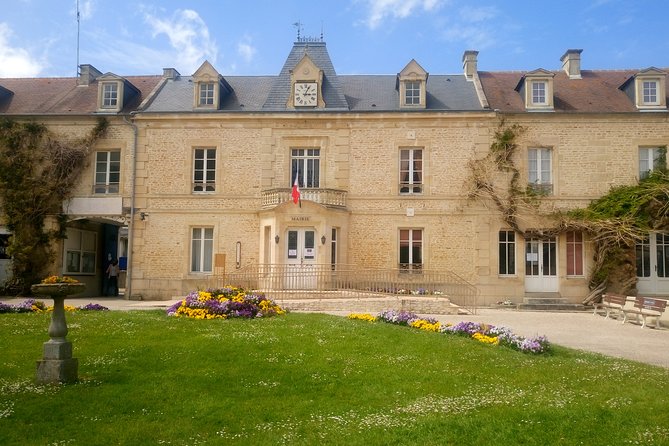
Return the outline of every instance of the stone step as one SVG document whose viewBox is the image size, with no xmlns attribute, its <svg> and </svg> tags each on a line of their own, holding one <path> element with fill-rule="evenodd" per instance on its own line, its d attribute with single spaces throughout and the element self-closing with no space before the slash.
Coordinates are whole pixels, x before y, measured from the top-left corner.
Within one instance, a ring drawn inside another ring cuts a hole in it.
<svg viewBox="0 0 669 446">
<path fill-rule="evenodd" d="M 523 303 L 518 305 L 516 309 L 523 311 L 546 311 L 550 312 L 567 311 L 573 312 L 580 311 L 592 311 L 592 306 L 588 306 L 580 304 L 572 303 L 568 303 Z"/>
</svg>

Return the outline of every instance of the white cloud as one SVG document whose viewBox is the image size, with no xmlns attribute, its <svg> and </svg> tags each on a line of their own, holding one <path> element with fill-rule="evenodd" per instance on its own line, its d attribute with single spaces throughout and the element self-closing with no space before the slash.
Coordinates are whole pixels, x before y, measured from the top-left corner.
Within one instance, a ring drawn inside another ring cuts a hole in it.
<svg viewBox="0 0 669 446">
<path fill-rule="evenodd" d="M 257 51 L 255 47 L 251 45 L 249 37 L 245 37 L 243 41 L 239 42 L 237 45 L 237 51 L 239 55 L 243 58 L 245 62 L 250 63 L 253 59 Z"/>
<path fill-rule="evenodd" d="M 429 11 L 437 10 L 445 0 L 364 0 L 369 6 L 370 13 L 366 21 L 367 26 L 371 29 L 375 29 L 379 27 L 384 20 L 389 17 L 397 19 L 403 19 L 408 17 L 418 10 Z"/>
<path fill-rule="evenodd" d="M 41 71 L 43 67 L 41 63 L 33 57 L 30 54 L 26 49 L 21 48 L 11 47 L 9 41 L 12 35 L 12 31 L 6 23 L 0 23 L 0 77 L 36 77 Z"/>
<path fill-rule="evenodd" d="M 185 73 L 193 73 L 202 63 L 206 59 L 213 63 L 217 60 L 217 47 L 215 42 L 210 36 L 208 27 L 196 11 L 186 9 L 175 11 L 171 18 L 161 18 L 149 13 L 145 14 L 145 21 L 151 28 L 152 38 L 163 34 L 168 37 L 170 45 L 175 52 L 168 59 L 181 71 Z"/>
<path fill-rule="evenodd" d="M 82 0 L 78 2 L 79 6 L 79 12 L 81 20 L 86 20 L 92 18 L 95 7 L 95 0 Z"/>
</svg>

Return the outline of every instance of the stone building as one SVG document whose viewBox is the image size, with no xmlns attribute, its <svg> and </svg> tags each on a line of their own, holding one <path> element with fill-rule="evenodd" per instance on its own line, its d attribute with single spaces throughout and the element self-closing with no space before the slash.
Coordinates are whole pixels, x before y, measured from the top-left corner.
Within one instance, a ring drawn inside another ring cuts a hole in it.
<svg viewBox="0 0 669 446">
<path fill-rule="evenodd" d="M 523 126 L 514 157 L 522 182 L 537 190 L 542 210 L 580 208 L 618 184 L 633 184 L 664 158 L 669 132 L 666 103 L 666 69 L 603 71 L 581 70 L 581 50 L 567 50 L 561 70 L 537 69 L 525 72 L 478 72 L 476 51 L 464 52 L 462 74 L 429 74 L 429 61 L 403 61 L 394 75 L 339 75 L 322 40 L 303 39 L 295 42 L 278 76 L 227 76 L 205 61 L 195 73 L 184 75 L 166 68 L 161 76 L 123 77 L 83 65 L 79 79 L 0 79 L 0 112 L 2 116 L 46 122 L 56 133 L 71 135 L 88 132 L 100 114 L 110 119 L 110 133 L 98 142 L 74 199 L 63 207 L 71 220 L 56 271 L 87 281 L 90 295 L 103 293 L 105 268 L 109 258 L 120 257 L 127 274 L 127 298 L 168 299 L 216 282 L 217 277 L 269 265 L 312 266 L 328 270 L 383 270 L 400 277 L 447 271 L 476 287 L 482 305 L 507 300 L 517 303 L 534 294 L 555 296 L 577 304 L 586 294 L 592 251 L 586 235 L 574 232 L 544 237 L 542 229 L 551 223 L 530 208 L 519 216 L 519 228 L 510 228 L 490 200 L 475 200 L 470 195 L 472 162 L 487 157 L 500 123 Z M 656 295 L 669 294 L 669 283 L 658 273 L 657 262 L 669 260 L 669 234 L 653 233 L 641 251 L 639 292 Z M 299 189 L 299 200 L 293 201 L 293 189 Z M 307 279 L 298 288 L 313 287 Z"/>
</svg>

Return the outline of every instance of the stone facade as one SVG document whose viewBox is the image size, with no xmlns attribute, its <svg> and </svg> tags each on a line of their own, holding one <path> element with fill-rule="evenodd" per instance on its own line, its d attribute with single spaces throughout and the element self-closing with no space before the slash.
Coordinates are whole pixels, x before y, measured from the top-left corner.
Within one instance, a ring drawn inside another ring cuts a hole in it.
<svg viewBox="0 0 669 446">
<path fill-rule="evenodd" d="M 633 72 L 619 74 L 615 81 L 601 82 L 571 63 L 569 75 L 539 70 L 530 73 L 524 82 L 547 82 L 551 96 L 537 111 L 523 102 L 531 99 L 522 83 L 524 74 L 476 73 L 476 52 L 467 52 L 465 75 L 429 75 L 423 70 L 418 78 L 395 76 L 336 76 L 324 44 L 303 45 L 297 42 L 278 77 L 219 77 L 208 61 L 196 81 L 168 69 L 160 80 L 138 79 L 138 105 L 109 116 L 111 126 L 106 137 L 95 145 L 95 151 L 120 151 L 119 193 L 95 194 L 97 165 L 94 152 L 75 194 L 70 215 L 73 229 L 94 231 L 97 237 L 96 270 L 80 277 L 93 296 L 104 289 L 104 269 L 109 256 L 127 259 L 127 299 L 170 299 L 216 283 L 222 275 L 265 264 L 349 265 L 362 269 L 396 270 L 404 267 L 453 272 L 478 288 L 480 306 L 508 300 L 519 304 L 529 294 L 556 295 L 578 304 L 587 293 L 592 250 L 586 235 L 576 252 L 582 257 L 578 273 L 568 275 L 567 260 L 572 258 L 565 233 L 550 241 L 532 236 L 551 224 L 540 212 L 583 207 L 616 186 L 638 181 L 640 148 L 667 148 L 669 128 L 666 110 L 641 113 L 617 86 L 635 77 Z M 519 168 L 521 185 L 531 182 L 529 152 L 546 148 L 551 192 L 519 215 L 520 228 L 511 245 L 512 268 L 503 272 L 500 263 L 500 231 L 511 231 L 492 202 L 474 200 L 468 195 L 472 161 L 486 157 L 502 119 L 507 126 L 518 124 L 523 128 L 513 162 Z M 69 115 L 44 119 L 54 131 L 75 138 L 93 127 L 98 105 L 92 103 L 86 121 Z M 294 82 L 317 82 L 319 95 L 315 107 L 305 108 L 294 102 Z M 199 109 L 199 87 L 215 81 L 216 100 Z M 549 281 L 528 282 L 529 264 L 554 270 Z M 67 248 L 60 245 L 61 259 L 53 271 L 67 274 Z M 407 153 L 419 159 L 404 178 L 402 159 Z M 291 190 L 296 177 L 300 180 L 301 203 L 292 203 Z M 421 239 L 403 247 L 406 232 Z M 405 107 L 412 87 L 418 104 Z M 20 119 L 23 114 L 9 110 L 3 114 Z M 650 72 L 665 83 L 661 70 Z M 297 78 L 291 70 L 304 67 Z M 654 294 L 669 294 L 660 286 Z"/>
</svg>

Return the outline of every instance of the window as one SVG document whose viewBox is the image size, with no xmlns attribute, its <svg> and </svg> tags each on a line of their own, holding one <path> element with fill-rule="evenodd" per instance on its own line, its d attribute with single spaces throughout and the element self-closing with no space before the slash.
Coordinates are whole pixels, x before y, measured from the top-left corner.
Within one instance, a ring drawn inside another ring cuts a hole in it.
<svg viewBox="0 0 669 446">
<path fill-rule="evenodd" d="M 542 105 L 547 104 L 546 95 L 546 82 L 542 81 L 536 81 L 532 83 L 532 104 L 538 105 Z"/>
<path fill-rule="evenodd" d="M 405 83 L 405 105 L 420 105 L 421 93 L 420 86 L 421 88 L 421 82 L 410 81 Z"/>
<path fill-rule="evenodd" d="M 95 274 L 96 266 L 96 258 L 97 236 L 95 232 L 76 229 L 72 228 L 67 228 L 67 238 L 65 241 L 65 263 L 66 273 L 85 274 Z"/>
<path fill-rule="evenodd" d="M 549 195 L 553 193 L 552 176 L 552 150 L 548 148 L 534 148 L 528 150 L 528 187 L 535 192 L 542 195 Z"/>
<path fill-rule="evenodd" d="M 515 232 L 508 230 L 499 231 L 499 275 L 515 275 Z"/>
<path fill-rule="evenodd" d="M 423 244 L 422 233 L 422 229 L 401 229 L 399 232 L 399 267 L 400 271 L 413 272 L 420 272 L 423 266 L 422 261 L 422 248 Z"/>
<path fill-rule="evenodd" d="M 9 245 L 9 240 L 10 234 L 6 234 L 0 233 L 0 260 L 3 260 L 10 259 L 9 253 L 7 252 Z"/>
<path fill-rule="evenodd" d="M 102 104 L 102 108 L 116 108 L 118 104 L 118 83 L 114 82 L 109 82 L 107 83 L 103 83 Z"/>
<path fill-rule="evenodd" d="M 662 171 L 666 171 L 666 147 L 647 147 L 639 149 L 639 179 L 641 180 L 647 178 L 651 171 L 657 170 Z"/>
<path fill-rule="evenodd" d="M 203 83 L 205 82 L 199 84 L 199 105 L 203 106 L 208 105 L 214 105 L 214 95 L 215 87 L 214 83 Z"/>
<path fill-rule="evenodd" d="M 423 188 L 422 179 L 423 175 L 422 154 L 422 149 L 400 149 L 400 167 L 399 171 L 400 181 L 399 188 L 400 194 L 409 194 L 422 193 Z"/>
<path fill-rule="evenodd" d="M 338 240 L 337 239 L 337 228 L 332 228 L 331 233 L 331 254 L 330 258 L 331 262 L 331 270 L 336 270 L 336 267 L 338 258 L 337 245 Z"/>
<path fill-rule="evenodd" d="M 644 80 L 642 83 L 642 103 L 645 105 L 659 105 L 658 94 L 658 81 L 654 80 Z"/>
<path fill-rule="evenodd" d="M 290 186 L 292 186 L 297 177 L 300 187 L 311 188 L 320 188 L 319 180 L 320 172 L 320 149 L 292 149 L 291 154 L 291 171 Z"/>
<path fill-rule="evenodd" d="M 94 194 L 114 194 L 119 192 L 120 168 L 120 150 L 115 150 L 113 151 L 104 151 L 96 152 L 95 182 L 94 189 Z"/>
<path fill-rule="evenodd" d="M 194 152 L 193 191 L 194 192 L 211 192 L 215 191 L 216 169 L 216 148 L 196 148 Z"/>
<path fill-rule="evenodd" d="M 200 273 L 207 273 L 212 272 L 213 246 L 213 228 L 209 227 L 200 227 L 196 228 L 192 228 L 191 245 L 191 272 Z"/>
<path fill-rule="evenodd" d="M 583 276 L 583 236 L 581 232 L 573 231 L 569 231 L 566 233 L 567 263 L 567 276 Z"/>
</svg>

